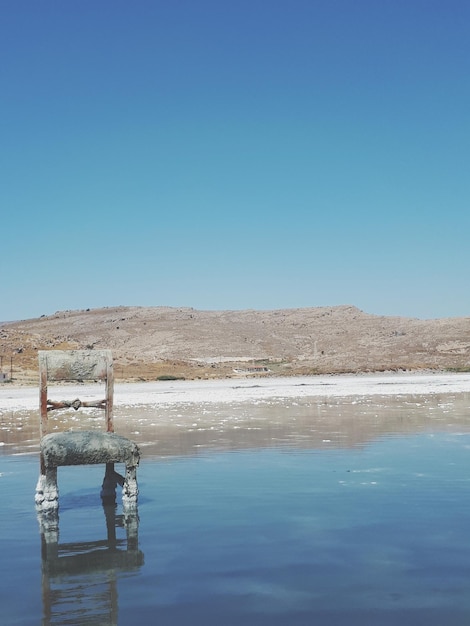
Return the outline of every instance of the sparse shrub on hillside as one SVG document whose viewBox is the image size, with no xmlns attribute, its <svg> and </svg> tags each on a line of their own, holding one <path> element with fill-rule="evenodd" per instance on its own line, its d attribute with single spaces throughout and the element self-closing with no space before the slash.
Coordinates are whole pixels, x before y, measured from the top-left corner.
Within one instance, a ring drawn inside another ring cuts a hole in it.
<svg viewBox="0 0 470 626">
<path fill-rule="evenodd" d="M 161 381 L 168 381 L 181 380 L 185 380 L 185 377 L 181 376 L 167 375 L 161 375 L 157 377 L 156 380 Z"/>
</svg>

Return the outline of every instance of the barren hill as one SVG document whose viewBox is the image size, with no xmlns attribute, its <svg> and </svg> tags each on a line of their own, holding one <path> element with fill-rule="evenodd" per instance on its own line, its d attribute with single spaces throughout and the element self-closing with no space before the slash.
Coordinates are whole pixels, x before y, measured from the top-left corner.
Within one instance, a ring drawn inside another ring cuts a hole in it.
<svg viewBox="0 0 470 626">
<path fill-rule="evenodd" d="M 38 349 L 110 348 L 114 353 L 116 378 L 121 379 L 154 379 L 162 374 L 189 378 L 232 376 L 236 368 L 254 373 L 253 366 L 265 368 L 275 375 L 423 369 L 470 369 L 470 318 L 453 318 L 430 320 L 370 315 L 352 306 L 337 306 L 280 310 L 204 311 L 187 308 L 153 307 L 118 307 L 61 312 L 35 319 L 0 324 L 0 351 L 3 373 L 12 371 L 15 380 L 36 381 Z"/>
</svg>

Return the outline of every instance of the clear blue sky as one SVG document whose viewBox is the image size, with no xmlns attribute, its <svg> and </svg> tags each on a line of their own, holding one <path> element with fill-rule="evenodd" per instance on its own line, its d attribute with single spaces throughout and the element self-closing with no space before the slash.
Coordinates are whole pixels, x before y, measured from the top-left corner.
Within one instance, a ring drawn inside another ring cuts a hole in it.
<svg viewBox="0 0 470 626">
<path fill-rule="evenodd" d="M 234 0 L 5 0 L 0 4 L 1 216 L 0 320 L 24 319 L 61 310 L 120 305 L 190 306 L 200 309 L 265 309 L 353 304 L 369 313 L 430 318 L 470 315 L 470 3 L 466 0 Z"/>
</svg>

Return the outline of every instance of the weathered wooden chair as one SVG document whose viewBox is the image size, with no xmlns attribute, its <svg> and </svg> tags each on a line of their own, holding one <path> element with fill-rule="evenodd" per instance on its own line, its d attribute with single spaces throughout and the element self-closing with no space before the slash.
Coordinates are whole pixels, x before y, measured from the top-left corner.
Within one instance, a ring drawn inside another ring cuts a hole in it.
<svg viewBox="0 0 470 626">
<path fill-rule="evenodd" d="M 129 439 L 114 434 L 113 419 L 113 393 L 114 385 L 112 356 L 110 350 L 82 350 L 60 351 L 39 351 L 40 403 L 40 474 L 36 489 L 35 501 L 38 509 L 44 511 L 57 509 L 59 505 L 59 497 L 57 481 L 57 467 L 62 466 L 97 464 L 106 464 L 106 470 L 101 492 L 102 499 L 109 500 L 115 497 L 116 484 L 120 484 L 123 489 L 122 495 L 123 507 L 130 508 L 136 506 L 138 493 L 136 472 L 140 457 L 139 447 Z M 86 430 L 59 432 L 48 434 L 48 411 L 70 407 L 77 410 L 81 407 L 93 407 L 105 410 L 106 431 Z M 48 381 L 87 381 L 105 380 L 105 399 L 94 401 L 53 401 L 48 399 Z M 114 471 L 114 463 L 125 463 L 125 478 Z"/>
</svg>

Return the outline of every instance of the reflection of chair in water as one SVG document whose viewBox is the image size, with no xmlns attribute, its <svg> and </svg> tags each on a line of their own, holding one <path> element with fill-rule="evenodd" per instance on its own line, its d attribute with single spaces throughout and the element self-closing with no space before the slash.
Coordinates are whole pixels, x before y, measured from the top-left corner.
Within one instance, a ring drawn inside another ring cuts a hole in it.
<svg viewBox="0 0 470 626">
<path fill-rule="evenodd" d="M 103 498 L 109 493 L 112 500 L 117 482 L 123 487 L 123 505 L 129 509 L 136 505 L 138 493 L 136 475 L 140 455 L 138 446 L 128 439 L 114 434 L 112 413 L 113 409 L 113 365 L 110 350 L 73 350 L 71 351 L 39 351 L 41 432 L 40 451 L 40 474 L 36 489 L 35 501 L 39 510 L 52 510 L 58 507 L 57 467 L 69 465 L 106 464 L 106 471 L 102 491 Z M 105 410 L 106 432 L 90 431 L 63 432 L 47 434 L 49 411 L 71 407 L 77 410 L 81 407 L 93 407 Z M 71 401 L 52 401 L 47 398 L 47 390 L 48 380 L 65 381 L 106 380 L 106 396 L 104 400 L 82 402 L 78 399 Z M 114 471 L 114 463 L 124 463 L 126 468 L 125 478 Z"/>
<path fill-rule="evenodd" d="M 117 584 L 119 575 L 137 570 L 143 565 L 144 557 L 138 546 L 138 516 L 136 508 L 125 511 L 123 515 L 116 515 L 116 504 L 103 504 L 106 520 L 107 538 L 102 540 L 59 544 L 59 519 L 57 509 L 38 512 L 41 535 L 43 616 L 42 626 L 65 624 L 114 625 L 118 624 L 118 601 Z M 116 527 L 125 527 L 126 539 L 116 539 Z"/>
</svg>

